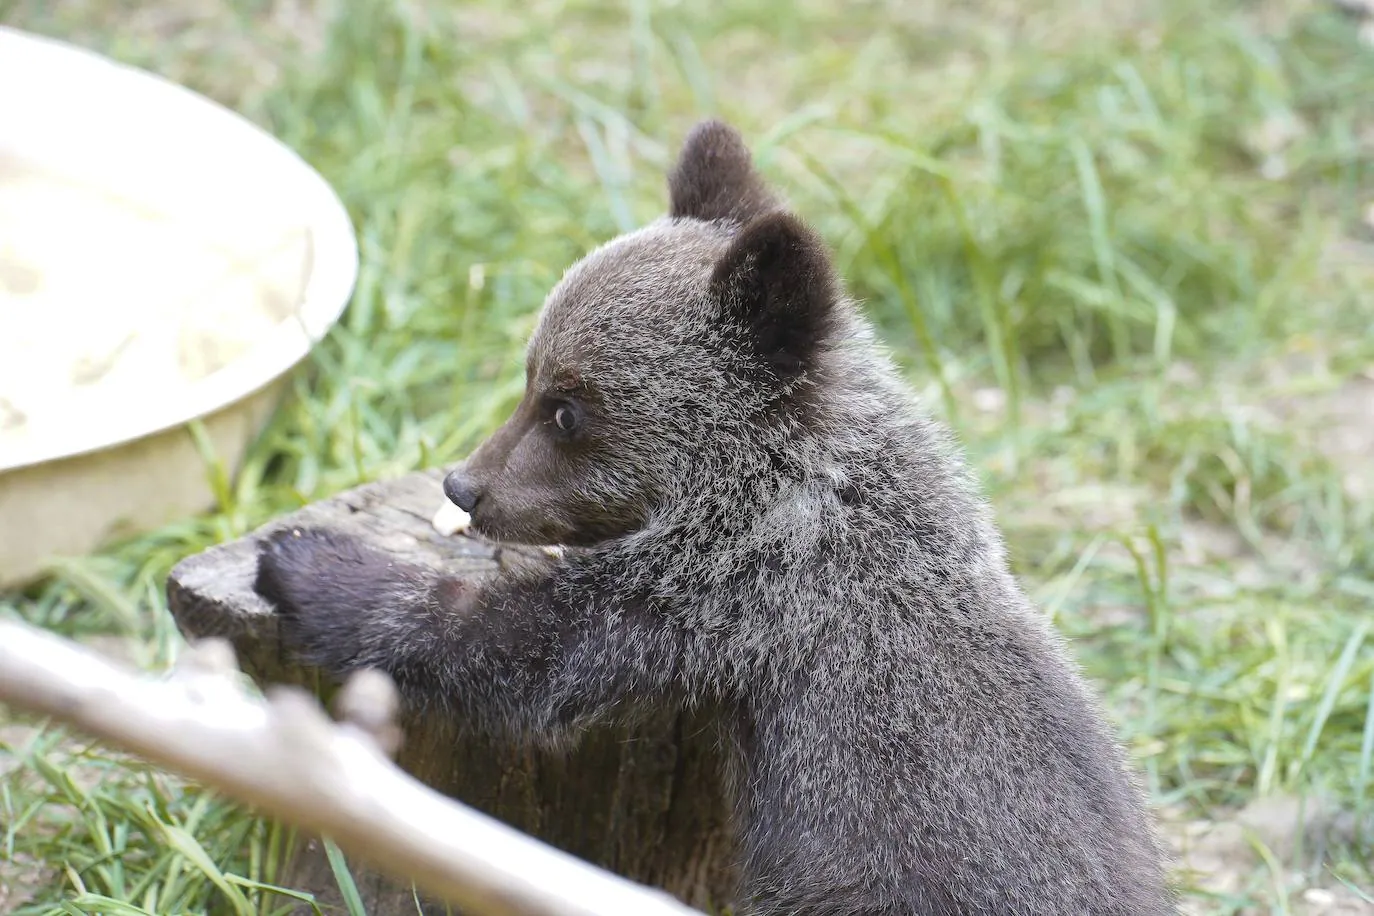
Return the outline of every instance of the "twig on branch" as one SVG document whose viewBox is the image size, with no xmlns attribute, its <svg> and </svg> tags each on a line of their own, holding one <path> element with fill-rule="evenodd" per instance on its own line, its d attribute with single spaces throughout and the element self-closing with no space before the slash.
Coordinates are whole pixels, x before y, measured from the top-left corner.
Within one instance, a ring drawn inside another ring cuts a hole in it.
<svg viewBox="0 0 1374 916">
<path fill-rule="evenodd" d="M 168 680 L 138 676 L 65 639 L 21 623 L 0 621 L 0 703 L 54 718 L 169 769 L 210 786 L 296 826 L 332 838 L 347 852 L 402 877 L 477 916 L 701 916 L 665 894 L 627 881 L 544 844 L 424 786 L 392 764 L 382 750 L 393 751 L 399 736 L 392 722 L 394 687 L 384 676 L 368 672 L 348 683 L 338 702 L 344 723 L 331 722 L 312 695 L 291 687 L 270 690 L 265 701 L 250 694 L 238 680 L 233 651 L 220 640 L 197 644 Z"/>
</svg>

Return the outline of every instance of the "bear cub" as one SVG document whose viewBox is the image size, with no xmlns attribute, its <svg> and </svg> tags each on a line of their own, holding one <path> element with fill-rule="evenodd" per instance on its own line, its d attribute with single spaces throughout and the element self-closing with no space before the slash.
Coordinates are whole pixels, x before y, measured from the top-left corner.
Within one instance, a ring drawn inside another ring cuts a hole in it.
<svg viewBox="0 0 1374 916">
<path fill-rule="evenodd" d="M 319 530 L 279 532 L 261 548 L 256 588 L 280 613 L 284 643 L 301 660 L 339 676 L 368 665 L 389 673 L 408 699 L 517 740 L 551 742 L 664 703 L 717 710 L 730 753 L 741 870 L 740 910 L 758 916 L 900 916 L 952 914 L 1150 916 L 1175 912 L 1143 800 L 1096 702 L 1052 629 L 1010 575 L 1000 535 L 949 434 L 920 411 L 837 276 L 825 243 L 765 186 L 736 130 L 711 120 L 692 130 L 669 177 L 670 214 L 598 248 L 570 269 L 547 298 L 527 351 L 525 396 L 510 418 L 444 481 L 448 497 L 470 513 L 473 530 L 499 542 L 565 546 L 561 555 L 472 582 L 406 566 L 351 538 Z"/>
</svg>

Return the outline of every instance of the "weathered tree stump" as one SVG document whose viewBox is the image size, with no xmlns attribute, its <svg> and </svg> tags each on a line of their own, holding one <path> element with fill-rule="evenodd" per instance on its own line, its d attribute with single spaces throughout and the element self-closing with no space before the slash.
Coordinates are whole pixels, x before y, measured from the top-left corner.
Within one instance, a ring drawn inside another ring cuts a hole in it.
<svg viewBox="0 0 1374 916">
<path fill-rule="evenodd" d="M 734 885 L 733 853 L 714 730 L 692 714 L 664 714 L 631 728 L 603 728 L 588 733 L 569 753 L 555 753 L 496 741 L 457 723 L 410 715 L 402 716 L 405 739 L 397 763 L 426 784 L 570 853 L 633 880 L 662 888 L 692 906 L 709 910 L 728 904 Z M 220 636 L 233 642 L 241 665 L 259 684 L 286 683 L 307 686 L 327 702 L 332 689 L 318 673 L 292 662 L 279 647 L 273 610 L 251 590 L 256 570 L 256 539 L 286 525 L 329 527 L 359 535 L 405 560 L 470 575 L 502 562 L 504 549 L 465 535 L 443 536 L 430 523 L 442 500 L 442 471 L 436 470 L 363 486 L 287 515 L 245 538 L 185 559 L 173 569 L 168 584 L 169 606 L 183 634 L 189 638 Z M 338 890 L 320 843 L 302 842 L 280 873 L 283 884 L 315 893 L 322 902 L 339 902 Z M 355 879 L 371 916 L 397 916 L 416 913 L 412 888 L 355 865 Z M 426 902 L 424 912 L 444 913 L 444 906 Z"/>
</svg>

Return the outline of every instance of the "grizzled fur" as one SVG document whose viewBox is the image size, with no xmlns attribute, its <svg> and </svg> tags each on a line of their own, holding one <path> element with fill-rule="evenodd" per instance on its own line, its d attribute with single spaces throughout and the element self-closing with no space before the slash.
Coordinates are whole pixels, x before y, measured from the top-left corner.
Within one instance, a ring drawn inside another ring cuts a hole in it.
<svg viewBox="0 0 1374 916">
<path fill-rule="evenodd" d="M 511 418 L 446 483 L 447 493 L 471 511 L 475 530 L 499 540 L 570 545 L 563 557 L 473 584 L 406 567 L 339 535 L 318 531 L 284 532 L 261 555 L 258 588 L 282 614 L 287 642 L 304 658 L 338 674 L 370 665 L 389 671 L 414 702 L 442 704 L 475 725 L 527 740 L 555 741 L 584 727 L 666 703 L 715 709 L 732 751 L 745 910 L 755 914 L 1011 914 L 1151 916 L 1173 912 L 1146 814 L 1096 704 L 1051 629 L 1010 575 L 999 534 L 947 434 L 919 412 L 834 273 L 825 245 L 767 191 L 733 129 L 711 121 L 692 131 L 670 180 L 671 216 L 610 242 L 573 267 L 549 297 L 529 347 L 526 396 Z"/>
</svg>

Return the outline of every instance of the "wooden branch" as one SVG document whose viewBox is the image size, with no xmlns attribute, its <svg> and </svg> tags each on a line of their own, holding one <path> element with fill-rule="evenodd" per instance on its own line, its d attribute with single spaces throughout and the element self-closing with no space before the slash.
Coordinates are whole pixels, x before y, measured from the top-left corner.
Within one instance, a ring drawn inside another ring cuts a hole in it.
<svg viewBox="0 0 1374 916">
<path fill-rule="evenodd" d="M 661 892 L 645 888 L 592 866 L 429 789 L 390 763 L 377 742 L 393 743 L 394 688 L 386 677 L 370 671 L 346 684 L 338 702 L 350 719 L 339 725 L 330 720 L 313 697 L 296 687 L 275 688 L 265 701 L 249 694 L 235 678 L 238 670 L 228 644 L 217 640 L 194 647 L 168 680 L 136 676 L 72 642 L 24 624 L 0 621 L 0 702 L 54 718 L 308 830 L 330 836 L 347 852 L 413 881 L 427 891 L 481 916 L 684 916 L 695 912 Z"/>
</svg>

